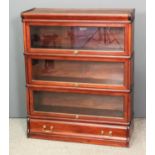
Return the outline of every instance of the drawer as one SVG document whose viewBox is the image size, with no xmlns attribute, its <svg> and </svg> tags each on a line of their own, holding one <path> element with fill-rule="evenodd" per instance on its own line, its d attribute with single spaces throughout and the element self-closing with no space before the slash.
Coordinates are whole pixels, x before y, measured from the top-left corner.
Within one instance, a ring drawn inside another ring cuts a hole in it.
<svg viewBox="0 0 155 155">
<path fill-rule="evenodd" d="M 94 58 L 86 59 L 77 57 L 75 58 L 71 57 L 41 56 L 26 56 L 27 65 L 28 83 L 33 84 L 47 85 L 58 86 L 62 86 L 78 88 L 90 88 L 107 89 L 126 90 L 130 90 L 131 81 L 130 76 L 131 69 L 130 65 L 130 61 L 127 59 L 108 59 L 104 58 L 98 59 L 92 59 Z"/>
<path fill-rule="evenodd" d="M 29 86 L 28 88 L 29 102 L 29 107 L 30 115 L 34 117 L 34 116 L 50 118 L 61 120 L 68 120 L 86 122 L 109 122 L 113 123 L 114 121 L 117 125 L 117 123 L 126 123 L 130 122 L 130 113 L 131 115 L 130 108 L 130 94 L 128 93 L 116 93 L 101 91 L 88 91 L 75 89 L 71 89 L 51 87 L 44 87 L 32 86 L 34 87 Z"/>
<path fill-rule="evenodd" d="M 127 43 L 130 42 L 131 44 L 131 34 L 129 35 L 127 34 L 131 33 L 131 24 L 109 24 L 101 23 L 93 21 L 91 25 L 87 22 L 88 23 L 80 22 L 80 23 L 72 21 L 65 22 L 61 21 L 53 22 L 40 22 L 34 21 L 36 22 L 29 22 L 25 23 L 24 32 L 25 33 L 26 47 L 25 47 L 27 52 L 38 53 L 54 54 L 75 55 L 127 55 L 131 55 L 131 45 Z"/>
<path fill-rule="evenodd" d="M 124 126 L 110 125 L 102 125 L 92 124 L 69 122 L 60 121 L 46 120 L 34 119 L 30 119 L 30 125 L 29 123 L 30 133 L 36 133 L 54 135 L 62 135 L 86 137 L 103 137 L 109 139 L 126 138 L 128 135 L 128 128 Z"/>
</svg>

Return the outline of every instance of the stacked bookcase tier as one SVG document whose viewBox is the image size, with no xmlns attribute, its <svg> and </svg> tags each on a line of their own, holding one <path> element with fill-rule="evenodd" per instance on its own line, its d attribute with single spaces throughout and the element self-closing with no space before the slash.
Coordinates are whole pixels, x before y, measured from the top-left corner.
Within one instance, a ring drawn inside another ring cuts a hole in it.
<svg viewBox="0 0 155 155">
<path fill-rule="evenodd" d="M 29 137 L 45 139 L 71 141 L 104 145 L 123 146 L 128 146 L 132 126 L 132 98 L 133 76 L 133 32 L 134 10 L 132 9 L 109 10 L 105 9 L 80 10 L 74 9 L 45 9 L 35 8 L 22 13 L 23 28 L 24 34 L 24 48 L 26 75 L 27 97 L 27 111 L 28 115 L 27 132 Z"/>
</svg>

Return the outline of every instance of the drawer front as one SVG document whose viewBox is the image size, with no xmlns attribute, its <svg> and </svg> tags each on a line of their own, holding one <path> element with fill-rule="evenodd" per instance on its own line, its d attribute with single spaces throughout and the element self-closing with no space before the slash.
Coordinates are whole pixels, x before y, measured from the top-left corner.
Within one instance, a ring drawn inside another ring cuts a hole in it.
<svg viewBox="0 0 155 155">
<path fill-rule="evenodd" d="M 127 93 L 120 93 L 98 92 L 98 93 L 90 91 L 87 92 L 79 90 L 72 90 L 57 88 L 59 89 L 53 88 L 40 88 L 36 87 L 38 88 L 29 88 L 30 101 L 29 106 L 30 104 L 30 115 L 33 116 L 38 116 L 51 117 L 59 119 L 69 119 L 75 121 L 79 120 L 80 121 L 87 121 L 98 122 L 96 121 L 102 122 L 107 121 L 124 122 L 128 123 L 130 120 L 130 95 Z"/>
<path fill-rule="evenodd" d="M 37 133 L 55 135 L 65 135 L 72 136 L 91 137 L 103 137 L 109 139 L 114 139 L 126 137 L 128 136 L 128 131 L 127 127 L 118 126 L 112 125 L 102 125 L 77 123 L 60 121 L 41 120 L 34 119 L 30 119 L 30 133 Z"/>
<path fill-rule="evenodd" d="M 129 76 L 130 78 L 130 62 L 127 60 L 104 59 L 98 60 L 95 61 L 91 59 L 86 61 L 87 60 L 81 59 L 70 59 L 67 57 L 63 58 L 59 57 L 50 57 L 46 56 L 42 57 L 32 56 L 28 58 L 28 71 L 29 80 L 28 82 L 32 84 L 39 84 L 61 86 L 78 87 L 89 88 L 110 89 L 121 89 L 123 90 L 130 89 L 130 84 L 131 82 Z"/>
<path fill-rule="evenodd" d="M 76 22 L 69 22 L 63 23 L 63 21 L 57 21 L 56 23 L 52 22 L 41 23 L 35 22 L 30 22 L 25 24 L 25 28 L 24 30 L 27 42 L 26 45 L 26 51 L 31 52 L 51 53 L 54 54 L 71 54 L 76 55 L 74 54 L 85 55 L 130 55 L 131 53 L 131 44 L 127 44 L 131 42 L 131 25 L 129 24 L 110 24 L 98 23 L 92 22 L 91 24 L 82 22 L 80 23 Z"/>
</svg>

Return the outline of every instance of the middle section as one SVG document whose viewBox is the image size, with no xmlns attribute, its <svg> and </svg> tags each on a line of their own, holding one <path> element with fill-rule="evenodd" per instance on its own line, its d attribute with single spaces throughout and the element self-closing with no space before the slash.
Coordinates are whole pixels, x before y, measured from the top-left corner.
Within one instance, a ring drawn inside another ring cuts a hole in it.
<svg viewBox="0 0 155 155">
<path fill-rule="evenodd" d="M 129 59 L 123 59 L 103 58 L 97 59 L 93 58 L 89 58 L 87 61 L 86 58 L 71 57 L 73 58 L 68 57 L 46 56 L 35 56 L 29 55 L 31 56 L 26 56 L 27 69 L 29 72 L 27 82 L 30 84 L 39 84 L 46 85 L 71 87 L 88 88 L 109 89 L 126 90 L 130 90 L 130 61 L 127 60 Z"/>
</svg>

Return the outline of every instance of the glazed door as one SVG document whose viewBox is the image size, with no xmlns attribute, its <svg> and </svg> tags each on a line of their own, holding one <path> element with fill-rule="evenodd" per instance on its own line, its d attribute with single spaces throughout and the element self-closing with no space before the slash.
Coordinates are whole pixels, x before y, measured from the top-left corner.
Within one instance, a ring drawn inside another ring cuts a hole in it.
<svg viewBox="0 0 155 155">
<path fill-rule="evenodd" d="M 89 50 L 94 50 L 113 51 L 123 51 L 124 49 L 124 28 L 122 27 L 83 27 L 57 26 L 52 26 L 54 27 L 48 26 L 31 26 L 30 28 L 31 44 L 31 48 L 60 49 L 73 49 L 82 50 L 80 49 Z"/>
<path fill-rule="evenodd" d="M 89 88 L 110 89 L 129 89 L 130 87 L 130 79 L 129 81 L 130 73 L 130 66 L 128 61 L 124 60 L 105 59 L 104 61 L 86 61 L 82 59 L 78 60 L 67 60 L 63 58 L 51 57 L 42 57 L 38 58 L 35 56 L 28 57 L 29 82 L 31 84 L 42 84 L 49 85 L 73 87 L 84 88 Z"/>
<path fill-rule="evenodd" d="M 29 52 L 37 52 L 39 51 L 44 53 L 63 54 L 73 54 L 86 55 L 84 54 L 93 55 L 127 55 L 129 52 L 129 46 L 130 45 L 126 44 L 130 38 L 127 34 L 129 30 L 129 25 L 123 24 L 95 24 L 95 22 L 91 23 L 91 25 L 84 23 L 86 24 L 78 23 L 65 23 L 61 22 L 53 23 L 40 23 L 34 22 L 27 24 L 27 27 L 26 32 L 28 41 L 27 50 Z"/>
<path fill-rule="evenodd" d="M 30 100 L 31 110 L 31 115 L 40 116 L 38 115 L 58 117 L 62 118 L 79 119 L 83 120 L 84 119 L 96 120 L 97 117 L 100 121 L 102 120 L 115 119 L 119 121 L 124 121 L 128 119 L 128 111 L 129 109 L 127 108 L 129 100 L 129 96 L 128 94 L 118 93 L 107 93 L 103 92 L 98 94 L 89 92 L 90 93 L 72 91 L 68 92 L 67 90 L 53 90 L 45 88 L 46 89 L 40 88 L 42 89 L 38 88 L 36 89 L 32 89 L 30 90 L 30 94 L 31 102 Z"/>
</svg>

